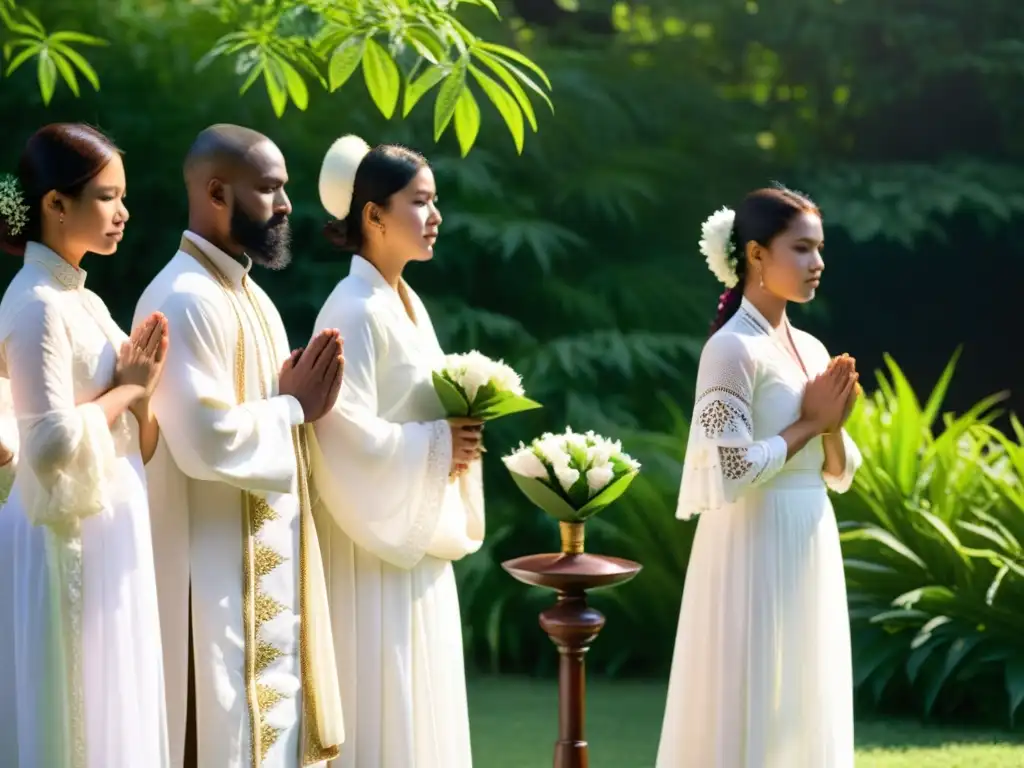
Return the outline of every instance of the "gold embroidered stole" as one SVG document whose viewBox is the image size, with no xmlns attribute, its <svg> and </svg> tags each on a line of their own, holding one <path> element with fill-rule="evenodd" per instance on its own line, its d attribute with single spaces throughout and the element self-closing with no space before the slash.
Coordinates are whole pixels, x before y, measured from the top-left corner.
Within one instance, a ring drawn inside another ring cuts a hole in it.
<svg viewBox="0 0 1024 768">
<path fill-rule="evenodd" d="M 320 557 L 312 515 L 309 491 L 309 458 L 306 429 L 307 424 L 291 428 L 297 469 L 299 514 L 300 666 L 303 699 L 302 764 L 309 765 L 338 758 L 343 737 L 339 693 Z M 264 756 L 281 732 L 265 722 L 262 715 L 284 697 L 281 693 L 259 681 L 260 675 L 282 653 L 274 646 L 259 640 L 259 626 L 275 617 L 284 607 L 259 589 L 260 579 L 285 561 L 285 557 L 257 540 L 261 526 L 278 515 L 264 498 L 243 490 L 243 625 L 245 636 L 245 675 L 250 723 L 252 768 L 260 768 Z M 246 402 L 245 320 L 239 306 L 241 297 L 229 279 L 200 248 L 184 236 L 179 248 L 202 265 L 222 288 L 235 316 L 237 323 L 234 379 L 237 403 Z M 273 336 L 259 302 L 242 276 L 242 293 L 255 312 L 270 359 L 270 366 L 275 365 Z M 261 399 L 268 398 L 259 340 L 254 338 Z M 270 377 L 278 373 L 271 368 Z"/>
</svg>

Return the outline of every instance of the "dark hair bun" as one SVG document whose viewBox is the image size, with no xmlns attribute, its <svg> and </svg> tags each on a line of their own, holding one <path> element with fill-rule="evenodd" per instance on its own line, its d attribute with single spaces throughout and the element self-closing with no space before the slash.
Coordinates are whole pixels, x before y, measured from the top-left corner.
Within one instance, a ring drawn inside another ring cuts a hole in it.
<svg viewBox="0 0 1024 768">
<path fill-rule="evenodd" d="M 23 237 L 10 234 L 8 230 L 8 224 L 4 218 L 0 216 L 0 251 L 12 256 L 23 257 L 27 243 Z"/>
<path fill-rule="evenodd" d="M 42 236 L 42 199 L 52 190 L 72 198 L 79 197 L 86 185 L 121 151 L 110 139 L 97 129 L 82 123 L 52 123 L 41 128 L 28 140 L 19 160 L 17 177 L 28 211 L 27 220 L 16 236 L 9 232 L 6 222 L 0 220 L 0 249 L 15 255 L 23 255 L 27 242 L 40 240 Z"/>
<path fill-rule="evenodd" d="M 352 244 L 348 232 L 347 220 L 342 220 L 336 219 L 327 223 L 324 227 L 324 234 L 328 241 L 340 249 L 347 251 L 352 251 Z"/>
</svg>

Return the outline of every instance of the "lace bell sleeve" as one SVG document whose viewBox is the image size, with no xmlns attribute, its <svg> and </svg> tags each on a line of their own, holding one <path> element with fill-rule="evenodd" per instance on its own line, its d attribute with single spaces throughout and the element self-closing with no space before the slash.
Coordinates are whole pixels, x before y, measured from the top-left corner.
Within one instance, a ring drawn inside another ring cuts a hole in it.
<svg viewBox="0 0 1024 768">
<path fill-rule="evenodd" d="M 18 319 L 5 343 L 14 407 L 18 417 L 20 441 L 17 473 L 28 473 L 31 480 L 26 492 L 28 517 L 36 524 L 77 526 L 78 521 L 100 512 L 107 506 L 116 456 L 114 439 L 103 409 L 93 402 L 75 403 L 72 349 L 68 331 L 57 307 L 46 300 L 30 301 L 18 314 Z"/>
<path fill-rule="evenodd" d="M 756 366 L 741 337 L 730 334 L 718 334 L 710 339 L 702 352 L 697 376 L 697 394 L 686 451 L 676 515 L 681 520 L 706 512 L 714 511 L 734 502 L 748 490 L 771 479 L 785 465 L 788 449 L 785 439 L 777 435 L 761 440 L 755 440 L 753 401 Z"/>
</svg>

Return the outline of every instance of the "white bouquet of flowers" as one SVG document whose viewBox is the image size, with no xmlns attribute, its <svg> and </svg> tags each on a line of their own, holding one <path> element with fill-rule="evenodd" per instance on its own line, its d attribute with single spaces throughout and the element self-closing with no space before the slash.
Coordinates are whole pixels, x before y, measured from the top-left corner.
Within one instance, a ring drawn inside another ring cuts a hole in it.
<svg viewBox="0 0 1024 768">
<path fill-rule="evenodd" d="M 601 511 L 624 493 L 640 470 L 640 464 L 622 451 L 620 442 L 609 440 L 592 432 L 577 434 L 568 427 L 563 435 L 546 433 L 528 445 L 523 445 L 503 459 L 515 482 L 530 501 L 561 522 L 578 523 Z"/>
<path fill-rule="evenodd" d="M 463 354 L 454 354 L 446 356 L 444 367 L 433 373 L 433 384 L 448 417 L 467 417 L 484 421 L 488 421 L 515 413 L 543 407 L 538 403 L 525 397 L 520 376 L 509 366 L 500 361 L 495 361 L 476 351 Z"/>
</svg>

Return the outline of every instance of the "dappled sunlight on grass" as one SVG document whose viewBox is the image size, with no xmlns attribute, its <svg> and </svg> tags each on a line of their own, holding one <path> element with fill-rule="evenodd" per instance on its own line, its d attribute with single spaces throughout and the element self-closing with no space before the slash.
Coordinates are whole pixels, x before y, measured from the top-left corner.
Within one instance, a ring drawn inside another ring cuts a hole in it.
<svg viewBox="0 0 1024 768">
<path fill-rule="evenodd" d="M 557 690 L 555 681 L 512 677 L 484 677 L 468 681 L 475 764 L 480 768 L 546 768 L 551 765 L 557 722 Z M 857 723 L 857 768 L 1021 768 L 1024 764 L 1024 734 L 1001 731 L 925 726 L 913 721 L 892 721 L 870 720 Z M 591 745 L 590 768 L 653 768 L 666 690 L 664 682 L 629 681 L 613 682 L 597 679 L 589 681 L 587 734 Z"/>
</svg>

